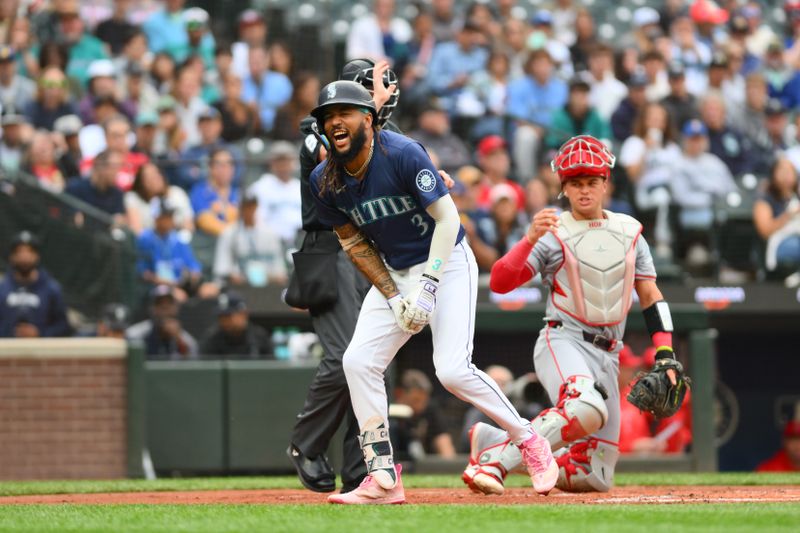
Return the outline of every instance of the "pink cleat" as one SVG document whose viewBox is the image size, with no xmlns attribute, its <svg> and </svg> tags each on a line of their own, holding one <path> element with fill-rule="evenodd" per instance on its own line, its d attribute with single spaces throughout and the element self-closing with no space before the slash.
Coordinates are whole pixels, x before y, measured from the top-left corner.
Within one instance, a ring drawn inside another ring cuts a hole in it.
<svg viewBox="0 0 800 533">
<path fill-rule="evenodd" d="M 385 489 L 380 486 L 372 475 L 368 475 L 355 490 L 344 494 L 335 494 L 328 497 L 328 503 L 350 505 L 373 504 L 379 505 L 384 504 L 402 504 L 406 503 L 402 481 L 400 476 L 402 469 L 401 464 L 396 464 L 395 469 L 397 482 L 394 487 L 390 489 Z"/>
<path fill-rule="evenodd" d="M 519 446 L 523 462 L 526 466 L 532 481 L 533 486 L 537 493 L 543 495 L 547 495 L 555 485 L 558 479 L 559 473 L 559 468 L 552 454 L 550 444 L 546 438 L 534 433 L 535 434 Z"/>
</svg>

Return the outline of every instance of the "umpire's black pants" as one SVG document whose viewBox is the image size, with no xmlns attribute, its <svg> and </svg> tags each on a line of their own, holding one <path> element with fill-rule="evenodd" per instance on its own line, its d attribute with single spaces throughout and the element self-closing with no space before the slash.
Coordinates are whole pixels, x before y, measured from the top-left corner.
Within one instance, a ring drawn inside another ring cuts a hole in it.
<svg viewBox="0 0 800 533">
<path fill-rule="evenodd" d="M 344 251 L 340 250 L 337 255 L 338 300 L 332 309 L 316 315 L 312 314 L 312 324 L 324 349 L 324 355 L 309 389 L 305 404 L 297 419 L 292 436 L 292 443 L 307 457 L 313 458 L 326 451 L 333 436 L 344 418 L 346 426 L 343 448 L 343 465 L 341 475 L 343 483 L 348 484 L 358 481 L 366 475 L 366 468 L 358 439 L 359 429 L 351 404 L 349 391 L 342 365 L 343 355 L 352 337 L 363 300 L 371 285 L 355 267 Z"/>
</svg>

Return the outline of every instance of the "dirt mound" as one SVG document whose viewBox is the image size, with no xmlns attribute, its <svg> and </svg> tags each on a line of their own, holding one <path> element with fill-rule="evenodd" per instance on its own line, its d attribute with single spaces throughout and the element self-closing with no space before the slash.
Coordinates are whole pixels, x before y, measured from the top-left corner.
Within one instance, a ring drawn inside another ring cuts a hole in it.
<svg viewBox="0 0 800 533">
<path fill-rule="evenodd" d="M 477 505 L 486 504 L 505 505 L 524 504 L 547 505 L 582 504 L 630 504 L 727 503 L 800 502 L 800 486 L 626 486 L 616 488 L 608 493 L 571 494 L 555 490 L 547 497 L 538 496 L 532 489 L 509 489 L 504 496 L 487 496 L 474 494 L 465 488 L 451 489 L 406 489 L 406 497 L 409 504 L 464 504 Z M 282 490 L 189 491 L 185 492 L 146 492 L 42 495 L 0 497 L 0 505 L 19 504 L 256 504 L 326 504 L 326 495 L 302 490 Z"/>
</svg>

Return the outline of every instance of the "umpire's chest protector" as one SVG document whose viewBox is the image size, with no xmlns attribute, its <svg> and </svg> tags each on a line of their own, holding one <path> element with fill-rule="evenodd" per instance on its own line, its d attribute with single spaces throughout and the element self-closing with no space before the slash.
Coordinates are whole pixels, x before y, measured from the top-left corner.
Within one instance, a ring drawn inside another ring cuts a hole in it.
<svg viewBox="0 0 800 533">
<path fill-rule="evenodd" d="M 625 317 L 631 305 L 636 261 L 636 242 L 642 230 L 641 224 L 630 216 L 604 211 L 606 218 L 598 220 L 576 220 L 570 212 L 564 212 L 560 217 L 560 224 L 556 236 L 563 250 L 563 262 L 555 273 L 552 294 L 553 303 L 558 309 L 591 326 L 611 326 L 620 323 Z"/>
</svg>

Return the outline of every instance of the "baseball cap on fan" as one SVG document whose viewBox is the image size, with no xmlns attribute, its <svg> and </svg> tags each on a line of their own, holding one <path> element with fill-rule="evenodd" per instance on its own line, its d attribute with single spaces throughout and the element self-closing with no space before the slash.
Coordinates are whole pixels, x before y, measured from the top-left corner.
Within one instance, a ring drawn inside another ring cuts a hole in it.
<svg viewBox="0 0 800 533">
<path fill-rule="evenodd" d="M 493 186 L 490 190 L 489 195 L 489 199 L 492 206 L 498 203 L 502 200 L 509 200 L 514 203 L 516 203 L 518 197 L 514 188 L 507 183 L 500 183 Z"/>
<path fill-rule="evenodd" d="M 660 15 L 654 8 L 647 6 L 643 6 L 636 9 L 633 14 L 632 21 L 633 25 L 639 28 L 650 25 L 660 23 Z"/>
<path fill-rule="evenodd" d="M 245 9 L 239 16 L 238 21 L 239 27 L 245 27 L 265 23 L 265 19 L 259 12 L 254 9 Z"/>
<path fill-rule="evenodd" d="M 477 144 L 477 151 L 478 155 L 484 157 L 498 150 L 507 148 L 507 143 L 503 138 L 497 135 L 490 135 L 484 138 Z"/>
</svg>

